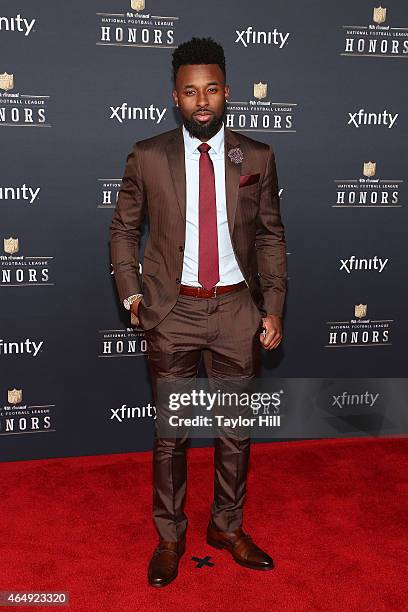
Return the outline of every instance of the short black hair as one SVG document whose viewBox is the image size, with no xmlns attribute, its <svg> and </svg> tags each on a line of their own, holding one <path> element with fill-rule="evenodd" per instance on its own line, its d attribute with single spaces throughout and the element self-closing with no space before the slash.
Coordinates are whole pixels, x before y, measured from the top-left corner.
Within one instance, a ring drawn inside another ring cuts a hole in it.
<svg viewBox="0 0 408 612">
<path fill-rule="evenodd" d="M 223 47 L 210 37 L 202 38 L 193 37 L 192 39 L 179 45 L 174 51 L 172 56 L 173 78 L 175 84 L 177 74 L 179 67 L 183 65 L 206 64 L 216 64 L 221 68 L 226 78 L 225 56 Z"/>
</svg>

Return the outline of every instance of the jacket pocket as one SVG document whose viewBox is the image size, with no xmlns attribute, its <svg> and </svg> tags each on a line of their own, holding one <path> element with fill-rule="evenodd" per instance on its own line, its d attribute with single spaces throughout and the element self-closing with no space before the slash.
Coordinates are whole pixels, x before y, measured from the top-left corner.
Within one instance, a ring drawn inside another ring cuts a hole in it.
<svg viewBox="0 0 408 612">
<path fill-rule="evenodd" d="M 243 175 L 240 176 L 239 186 L 240 188 L 248 186 L 259 182 L 260 175 L 258 172 L 257 174 Z"/>
</svg>

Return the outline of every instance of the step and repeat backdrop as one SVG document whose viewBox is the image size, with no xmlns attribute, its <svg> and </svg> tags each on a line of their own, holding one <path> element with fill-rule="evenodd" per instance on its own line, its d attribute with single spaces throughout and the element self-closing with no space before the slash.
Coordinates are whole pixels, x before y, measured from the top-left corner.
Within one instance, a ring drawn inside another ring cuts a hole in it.
<svg viewBox="0 0 408 612">
<path fill-rule="evenodd" d="M 56 0 L 5 2 L 0 1 L 0 305 L 0 459 L 11 460 L 151 450 L 155 408 L 152 398 L 143 331 L 130 325 L 129 314 L 119 303 L 109 257 L 109 228 L 128 155 L 135 141 L 175 128 L 180 122 L 172 100 L 171 57 L 174 47 L 194 36 L 211 36 L 225 47 L 228 81 L 231 89 L 226 126 L 272 145 L 276 155 L 283 221 L 286 229 L 289 272 L 283 343 L 277 351 L 263 351 L 263 374 L 276 398 L 271 438 L 406 434 L 407 428 L 407 217 L 408 9 L 404 2 L 387 0 L 384 7 L 370 1 L 274 0 L 193 3 L 186 0 Z M 143 230 L 142 254 L 148 230 Z"/>
</svg>

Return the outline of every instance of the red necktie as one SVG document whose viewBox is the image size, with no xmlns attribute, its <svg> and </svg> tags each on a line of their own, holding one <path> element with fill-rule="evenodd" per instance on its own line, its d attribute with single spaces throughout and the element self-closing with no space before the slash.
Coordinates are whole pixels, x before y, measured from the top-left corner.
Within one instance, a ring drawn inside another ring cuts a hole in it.
<svg viewBox="0 0 408 612">
<path fill-rule="evenodd" d="M 203 143 L 197 148 L 200 152 L 199 169 L 199 249 L 198 272 L 198 280 L 204 288 L 211 289 L 219 280 L 219 262 L 216 205 L 215 178 L 213 164 L 208 152 L 211 147 L 207 143 Z"/>
</svg>

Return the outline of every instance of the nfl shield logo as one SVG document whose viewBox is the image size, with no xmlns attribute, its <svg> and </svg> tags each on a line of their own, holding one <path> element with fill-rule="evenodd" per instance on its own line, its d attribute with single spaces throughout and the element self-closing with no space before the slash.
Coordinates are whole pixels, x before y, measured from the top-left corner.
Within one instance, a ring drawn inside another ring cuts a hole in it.
<svg viewBox="0 0 408 612">
<path fill-rule="evenodd" d="M 19 243 L 18 238 L 13 238 L 11 237 L 7 239 L 4 239 L 4 250 L 6 253 L 13 254 L 17 253 L 19 250 Z"/>
<path fill-rule="evenodd" d="M 367 177 L 371 177 L 375 175 L 376 169 L 376 162 L 372 162 L 371 161 L 367 162 L 364 162 L 363 173 L 363 175 Z"/>
<path fill-rule="evenodd" d="M 264 99 L 267 95 L 267 84 L 265 83 L 260 82 L 258 83 L 254 83 L 253 93 L 255 98 L 260 99 Z"/>
<path fill-rule="evenodd" d="M 145 0 L 131 0 L 131 8 L 136 11 L 143 11 L 145 8 Z"/>
<path fill-rule="evenodd" d="M 358 304 L 360 305 L 355 305 L 355 317 L 360 318 L 366 316 L 367 310 L 367 304 L 363 305 L 364 304 Z"/>
<path fill-rule="evenodd" d="M 386 19 L 386 13 L 387 9 L 380 6 L 378 7 L 373 9 L 373 21 L 378 24 L 384 23 Z"/>
<path fill-rule="evenodd" d="M 5 91 L 10 90 L 14 88 L 14 76 L 13 74 L 9 74 L 5 72 L 5 73 L 0 74 L 0 89 L 7 90 Z"/>
<path fill-rule="evenodd" d="M 10 404 L 14 404 L 21 403 L 22 401 L 22 390 L 18 390 L 14 388 L 15 389 L 9 390 L 8 391 L 8 401 Z"/>
</svg>

